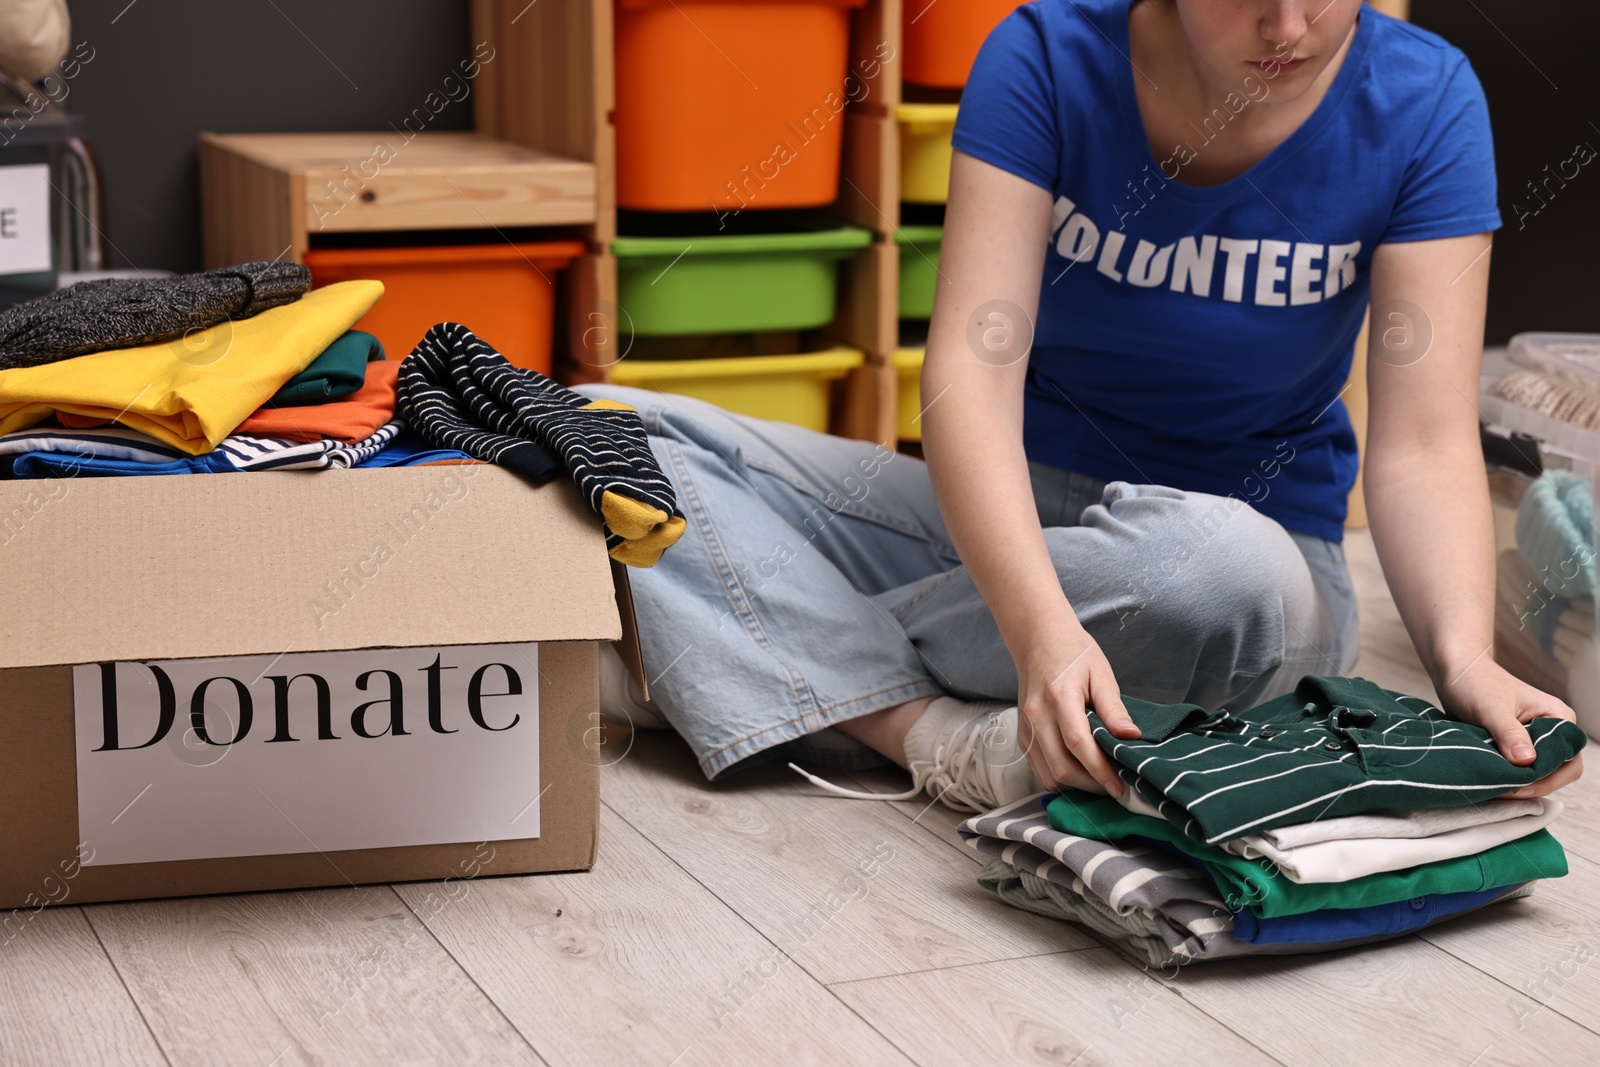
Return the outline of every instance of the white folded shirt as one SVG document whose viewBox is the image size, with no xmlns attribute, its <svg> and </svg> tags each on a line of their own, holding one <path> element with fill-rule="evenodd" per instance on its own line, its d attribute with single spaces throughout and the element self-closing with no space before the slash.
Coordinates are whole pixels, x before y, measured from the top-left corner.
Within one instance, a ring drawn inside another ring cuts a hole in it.
<svg viewBox="0 0 1600 1067">
<path fill-rule="evenodd" d="M 1545 808 L 1543 798 L 1493 800 L 1459 807 L 1381 812 L 1341 817 L 1279 827 L 1254 835 L 1279 848 L 1288 849 L 1330 841 L 1363 838 L 1421 838 L 1541 813 Z"/>
<path fill-rule="evenodd" d="M 1238 856 L 1270 862 L 1286 877 L 1297 883 L 1331 883 L 1475 854 L 1539 831 L 1562 812 L 1562 802 L 1548 797 L 1517 800 L 1498 800 L 1458 808 L 1432 809 L 1350 816 L 1282 827 L 1221 843 L 1225 850 Z M 1159 811 L 1135 790 L 1127 787 L 1120 798 L 1129 811 L 1161 818 Z"/>
</svg>

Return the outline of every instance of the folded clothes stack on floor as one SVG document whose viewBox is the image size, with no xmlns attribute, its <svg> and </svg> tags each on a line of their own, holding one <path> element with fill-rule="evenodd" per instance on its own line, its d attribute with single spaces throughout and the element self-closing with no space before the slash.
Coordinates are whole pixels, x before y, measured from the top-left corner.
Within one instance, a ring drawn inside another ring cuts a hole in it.
<svg viewBox="0 0 1600 1067">
<path fill-rule="evenodd" d="M 1502 757 L 1485 730 L 1449 718 L 1425 701 L 1385 691 L 1363 679 L 1306 677 L 1292 694 L 1237 714 L 1127 699 L 1125 703 L 1142 737 L 1117 740 L 1090 711 L 1094 734 L 1127 785 L 1120 800 L 1075 791 L 1026 799 L 969 820 L 959 828 L 964 842 L 992 860 L 979 882 L 1010 904 L 1086 925 L 1155 965 L 1250 954 L 1319 951 L 1400 935 L 1529 891 L 1532 882 L 1566 874 L 1565 854 L 1546 828 L 1562 811 L 1558 801 L 1498 799 L 1549 774 L 1583 748 L 1586 737 L 1573 723 L 1543 717 L 1527 724 L 1537 755 L 1531 767 L 1516 767 Z"/>
</svg>

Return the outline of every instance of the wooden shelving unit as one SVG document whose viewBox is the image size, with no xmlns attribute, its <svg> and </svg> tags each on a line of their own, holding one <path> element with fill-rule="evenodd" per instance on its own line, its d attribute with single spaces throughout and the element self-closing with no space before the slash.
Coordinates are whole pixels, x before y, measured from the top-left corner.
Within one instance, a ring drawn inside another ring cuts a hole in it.
<svg viewBox="0 0 1600 1067">
<path fill-rule="evenodd" d="M 586 230 L 591 252 L 567 271 L 565 357 L 558 369 L 569 380 L 604 380 L 616 359 L 625 319 L 617 307 L 616 261 L 608 246 L 616 234 L 616 141 L 610 115 L 615 101 L 613 0 L 576 0 L 528 5 L 525 0 L 472 0 L 473 41 L 490 43 L 497 58 L 484 66 L 477 84 L 475 126 L 480 133 L 595 165 L 598 213 Z M 866 353 L 866 364 L 844 382 L 835 419 L 835 431 L 870 440 L 894 443 L 896 380 L 891 360 L 897 343 L 898 253 L 893 236 L 899 224 L 899 144 L 893 109 L 902 97 L 898 62 L 878 62 L 876 75 L 846 110 L 840 197 L 826 212 L 872 231 L 875 240 L 842 268 L 837 319 L 822 332 Z M 850 70 L 882 53 L 899 58 L 903 0 L 871 0 L 852 14 Z"/>
</svg>

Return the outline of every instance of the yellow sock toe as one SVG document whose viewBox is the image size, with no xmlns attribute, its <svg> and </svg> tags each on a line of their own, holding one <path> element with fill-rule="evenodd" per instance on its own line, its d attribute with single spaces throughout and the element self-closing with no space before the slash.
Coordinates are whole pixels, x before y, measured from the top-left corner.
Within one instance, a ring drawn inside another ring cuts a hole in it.
<svg viewBox="0 0 1600 1067">
<path fill-rule="evenodd" d="M 612 558 L 628 566 L 647 568 L 657 563 L 665 550 L 678 540 L 686 529 L 686 521 L 680 517 L 672 517 L 647 536 L 634 540 L 627 540 L 613 548 L 609 553 Z"/>
<path fill-rule="evenodd" d="M 609 529 L 614 533 L 628 540 L 643 538 L 658 526 L 669 519 L 669 514 L 661 509 L 608 490 L 603 494 L 601 507 L 603 516 Z"/>
</svg>

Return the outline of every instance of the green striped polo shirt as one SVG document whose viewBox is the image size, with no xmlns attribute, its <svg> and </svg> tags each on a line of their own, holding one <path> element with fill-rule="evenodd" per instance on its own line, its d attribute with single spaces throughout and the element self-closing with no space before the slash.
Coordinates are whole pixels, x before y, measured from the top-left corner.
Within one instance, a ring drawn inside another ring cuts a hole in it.
<svg viewBox="0 0 1600 1067">
<path fill-rule="evenodd" d="M 1543 778 L 1578 753 L 1587 740 L 1581 728 L 1564 720 L 1541 716 L 1526 724 L 1537 755 L 1533 766 L 1517 767 L 1502 757 L 1487 730 L 1451 718 L 1425 700 L 1387 691 L 1362 678 L 1305 676 L 1293 692 L 1243 712 L 1208 711 L 1194 704 L 1162 705 L 1127 697 L 1123 700 L 1142 737 L 1129 741 L 1113 736 L 1094 712 L 1088 714 L 1097 744 L 1111 757 L 1120 775 L 1190 837 L 1209 845 L 1280 826 L 1378 810 L 1452 807 L 1489 800 Z"/>
</svg>

